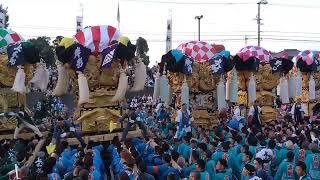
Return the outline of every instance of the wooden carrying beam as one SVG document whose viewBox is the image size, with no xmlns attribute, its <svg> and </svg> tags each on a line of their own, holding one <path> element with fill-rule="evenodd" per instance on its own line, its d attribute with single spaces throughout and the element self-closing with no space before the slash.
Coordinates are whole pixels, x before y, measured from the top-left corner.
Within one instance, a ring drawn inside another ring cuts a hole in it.
<svg viewBox="0 0 320 180">
<path fill-rule="evenodd" d="M 40 140 L 36 146 L 34 151 L 33 152 L 31 157 L 30 155 L 30 157 L 24 166 L 29 168 L 33 163 L 35 160 L 37 156 L 39 151 L 41 150 L 43 145 L 44 145 L 46 139 L 44 136 L 44 138 Z"/>
<path fill-rule="evenodd" d="M 107 134 L 99 135 L 88 136 L 84 136 L 83 138 L 86 143 L 91 140 L 91 141 L 98 142 L 107 141 L 111 141 L 115 136 L 122 137 L 122 133 L 111 133 Z M 141 130 L 137 130 L 135 131 L 129 131 L 127 137 L 128 138 L 141 137 L 142 135 Z M 79 141 L 75 138 L 67 138 L 69 145 L 75 145 L 79 144 Z"/>
</svg>

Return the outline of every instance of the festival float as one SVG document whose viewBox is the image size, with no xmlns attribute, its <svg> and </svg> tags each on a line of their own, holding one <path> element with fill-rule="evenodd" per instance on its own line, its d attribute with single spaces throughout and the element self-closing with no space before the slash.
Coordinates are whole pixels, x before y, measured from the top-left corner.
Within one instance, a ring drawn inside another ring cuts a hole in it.
<svg viewBox="0 0 320 180">
<path fill-rule="evenodd" d="M 121 35 L 117 29 L 111 26 L 93 26 L 84 29 L 76 34 L 74 38 L 62 38 L 56 51 L 59 60 L 58 67 L 58 81 L 53 93 L 58 97 L 66 93 L 66 87 L 70 79 L 71 79 L 77 103 L 76 113 L 79 117 L 75 122 L 81 125 L 82 132 L 108 132 L 113 130 L 117 126 L 113 123 L 120 117 L 121 105 L 126 104 L 125 99 L 125 95 L 128 90 L 128 78 L 126 71 L 129 65 L 134 66 L 135 70 L 135 79 L 134 84 L 130 91 L 138 91 L 143 90 L 145 84 L 146 74 L 146 67 L 142 62 L 135 58 L 135 45 L 132 45 L 130 41 L 127 37 Z"/>
<path fill-rule="evenodd" d="M 194 123 L 200 125 L 213 125 L 218 123 L 216 114 L 213 110 L 214 108 L 216 84 L 218 83 L 220 77 L 212 76 L 212 70 L 209 61 L 218 52 L 215 47 L 221 51 L 225 48 L 221 45 L 212 45 L 208 43 L 199 41 L 191 41 L 180 45 L 177 49 L 174 49 L 163 55 L 160 63 L 159 64 L 159 71 L 156 77 L 154 92 L 154 98 L 160 97 L 167 105 L 171 104 L 171 97 L 173 96 L 176 98 L 175 103 L 175 107 L 180 107 L 182 103 L 188 104 L 193 110 L 192 114 L 195 120 Z"/>
<path fill-rule="evenodd" d="M 261 47 L 255 46 L 246 46 L 239 51 L 233 58 L 235 64 L 235 68 L 237 72 L 239 92 L 238 90 L 238 104 L 245 104 L 249 109 L 254 101 L 258 101 L 262 109 L 262 114 L 261 118 L 263 122 L 268 122 L 276 118 L 276 111 L 274 107 L 275 89 L 279 82 L 281 75 L 278 73 L 272 73 L 272 68 L 269 64 L 273 57 L 270 52 L 265 49 Z"/>
<path fill-rule="evenodd" d="M 307 116 L 312 114 L 311 113 L 312 109 L 318 99 L 315 97 L 319 97 L 320 93 L 319 94 L 320 86 L 319 87 L 320 80 L 319 65 L 320 52 L 319 51 L 309 50 L 304 50 L 306 51 L 301 51 L 299 54 L 292 58 L 295 65 L 294 71 L 292 76 L 295 77 L 296 81 L 295 88 L 296 93 L 295 96 L 301 98 L 302 102 L 306 104 L 308 112 L 306 114 Z M 290 86 L 290 88 L 294 88 L 292 87 Z"/>
<path fill-rule="evenodd" d="M 1 88 L 0 95 L 0 105 L 3 112 L 6 112 L 19 107 L 23 108 L 26 107 L 26 95 L 28 91 L 27 87 L 31 82 L 37 89 L 44 90 L 48 84 L 49 80 L 49 76 L 47 71 L 43 62 L 40 58 L 39 51 L 31 42 L 25 41 L 23 39 L 20 35 L 13 31 L 8 29 L 0 28 L 0 35 L 2 40 L 0 42 L 0 48 L 3 52 L 7 52 L 0 55 L 0 84 Z M 0 131 L 7 131 L 13 130 L 16 126 L 16 119 L 5 119 L 0 121 Z"/>
</svg>

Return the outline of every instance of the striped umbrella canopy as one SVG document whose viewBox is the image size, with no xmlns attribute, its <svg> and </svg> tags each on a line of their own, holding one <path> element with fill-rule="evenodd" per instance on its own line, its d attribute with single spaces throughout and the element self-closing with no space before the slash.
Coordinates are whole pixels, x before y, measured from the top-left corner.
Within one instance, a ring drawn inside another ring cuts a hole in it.
<svg viewBox="0 0 320 180">
<path fill-rule="evenodd" d="M 191 42 L 184 43 L 178 46 L 177 49 L 179 51 L 188 56 L 196 61 L 196 62 L 201 63 L 205 62 L 212 58 L 217 51 L 215 49 L 212 45 L 206 42 L 198 41 L 189 41 Z"/>
<path fill-rule="evenodd" d="M 112 41 L 116 41 L 117 40 L 121 37 L 121 33 L 115 28 L 111 26 L 107 25 L 104 25 L 100 26 L 94 26 L 88 27 L 79 32 L 75 35 L 75 38 L 78 42 L 79 43 L 88 48 L 94 53 L 100 53 L 110 45 Z"/>
<path fill-rule="evenodd" d="M 0 28 L 0 48 L 3 48 L 8 46 L 9 45 L 22 41 L 23 39 L 20 35 L 13 31 L 8 29 L 2 28 Z"/>
</svg>

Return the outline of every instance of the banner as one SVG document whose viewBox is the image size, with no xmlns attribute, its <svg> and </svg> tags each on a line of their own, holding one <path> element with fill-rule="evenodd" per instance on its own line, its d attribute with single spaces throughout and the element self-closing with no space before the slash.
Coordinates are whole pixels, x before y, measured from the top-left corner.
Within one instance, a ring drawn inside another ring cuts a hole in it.
<svg viewBox="0 0 320 180">
<path fill-rule="evenodd" d="M 75 47 L 74 48 L 75 50 L 72 59 L 71 63 L 70 63 L 73 70 L 83 72 L 88 61 L 89 57 L 89 56 L 91 53 L 90 49 L 89 49 L 85 47 L 80 44 L 74 44 Z"/>
<path fill-rule="evenodd" d="M 172 48 L 172 18 L 171 11 L 170 9 L 169 16 L 169 17 L 167 21 L 167 28 L 166 43 L 166 53 L 170 51 Z"/>
<path fill-rule="evenodd" d="M 76 19 L 76 30 L 77 32 L 82 31 L 83 27 L 83 17 L 81 16 L 77 16 Z"/>
<path fill-rule="evenodd" d="M 15 44 L 10 46 L 7 48 L 8 58 L 8 65 L 11 66 L 15 66 L 22 65 L 26 63 L 24 56 L 22 44 L 20 42 L 19 44 Z"/>
<path fill-rule="evenodd" d="M 191 58 L 187 57 L 186 56 L 185 61 L 183 69 L 183 73 L 187 75 L 191 75 L 192 73 L 192 69 L 194 62 Z"/>
<path fill-rule="evenodd" d="M 114 44 L 110 46 L 109 46 L 105 49 L 102 51 L 102 59 L 100 69 L 103 69 L 111 67 L 112 62 L 115 51 L 118 46 L 118 44 Z"/>
<path fill-rule="evenodd" d="M 270 62 L 270 64 L 272 68 L 272 73 L 274 73 L 281 72 L 282 68 L 282 62 L 281 58 L 274 58 L 276 59 L 272 59 Z"/>
<path fill-rule="evenodd" d="M 215 58 L 209 60 L 210 67 L 211 65 L 212 74 L 214 74 L 219 75 L 224 73 L 223 64 L 224 62 L 222 57 L 219 57 Z"/>
</svg>

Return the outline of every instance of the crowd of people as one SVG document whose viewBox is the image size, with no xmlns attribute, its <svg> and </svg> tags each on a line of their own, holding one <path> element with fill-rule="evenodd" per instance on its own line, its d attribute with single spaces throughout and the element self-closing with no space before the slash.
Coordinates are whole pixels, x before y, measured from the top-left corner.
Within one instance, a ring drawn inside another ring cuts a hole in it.
<svg viewBox="0 0 320 180">
<path fill-rule="evenodd" d="M 31 155 L 37 144 L 44 137 L 36 125 L 35 136 L 29 141 L 19 139 L 16 133 L 14 140 L 1 140 L 0 153 L 0 179 L 8 179 L 15 171 L 16 166 L 20 169 L 18 174 L 25 179 L 92 179 L 97 180 L 108 179 L 131 180 L 150 180 L 154 179 L 167 180 L 189 179 L 194 180 L 215 180 L 224 179 L 249 180 L 260 179 L 264 180 L 297 179 L 320 179 L 320 167 L 319 132 L 319 125 L 316 120 L 311 121 L 305 117 L 305 108 L 299 99 L 291 104 L 284 105 L 275 103 L 279 113 L 278 118 L 273 121 L 264 124 L 260 118 L 261 110 L 257 101 L 249 108 L 241 104 L 233 104 L 229 103 L 229 107 L 219 113 L 219 123 L 217 127 L 205 127 L 197 126 L 192 117 L 192 109 L 185 103 L 178 109 L 150 96 L 133 97 L 124 110 L 123 116 L 117 122 L 126 124 L 121 137 L 116 137 L 110 142 L 84 142 L 78 129 L 73 123 L 74 115 L 68 113 L 60 99 L 48 99 L 36 105 L 33 111 L 26 111 L 20 110 L 16 112 L 4 113 L 4 117 L 16 116 L 20 123 L 25 125 L 34 124 L 36 118 L 48 123 L 44 127 L 49 133 L 46 137 L 46 142 L 31 167 L 26 168 L 24 164 Z M 129 128 L 136 124 L 142 131 L 143 137 L 131 138 L 126 138 Z M 79 145 L 69 145 L 66 138 L 71 136 L 76 137 L 79 141 Z M 315 108 L 312 115 L 316 116 L 318 112 Z M 248 115 L 244 116 L 246 109 Z"/>
</svg>

